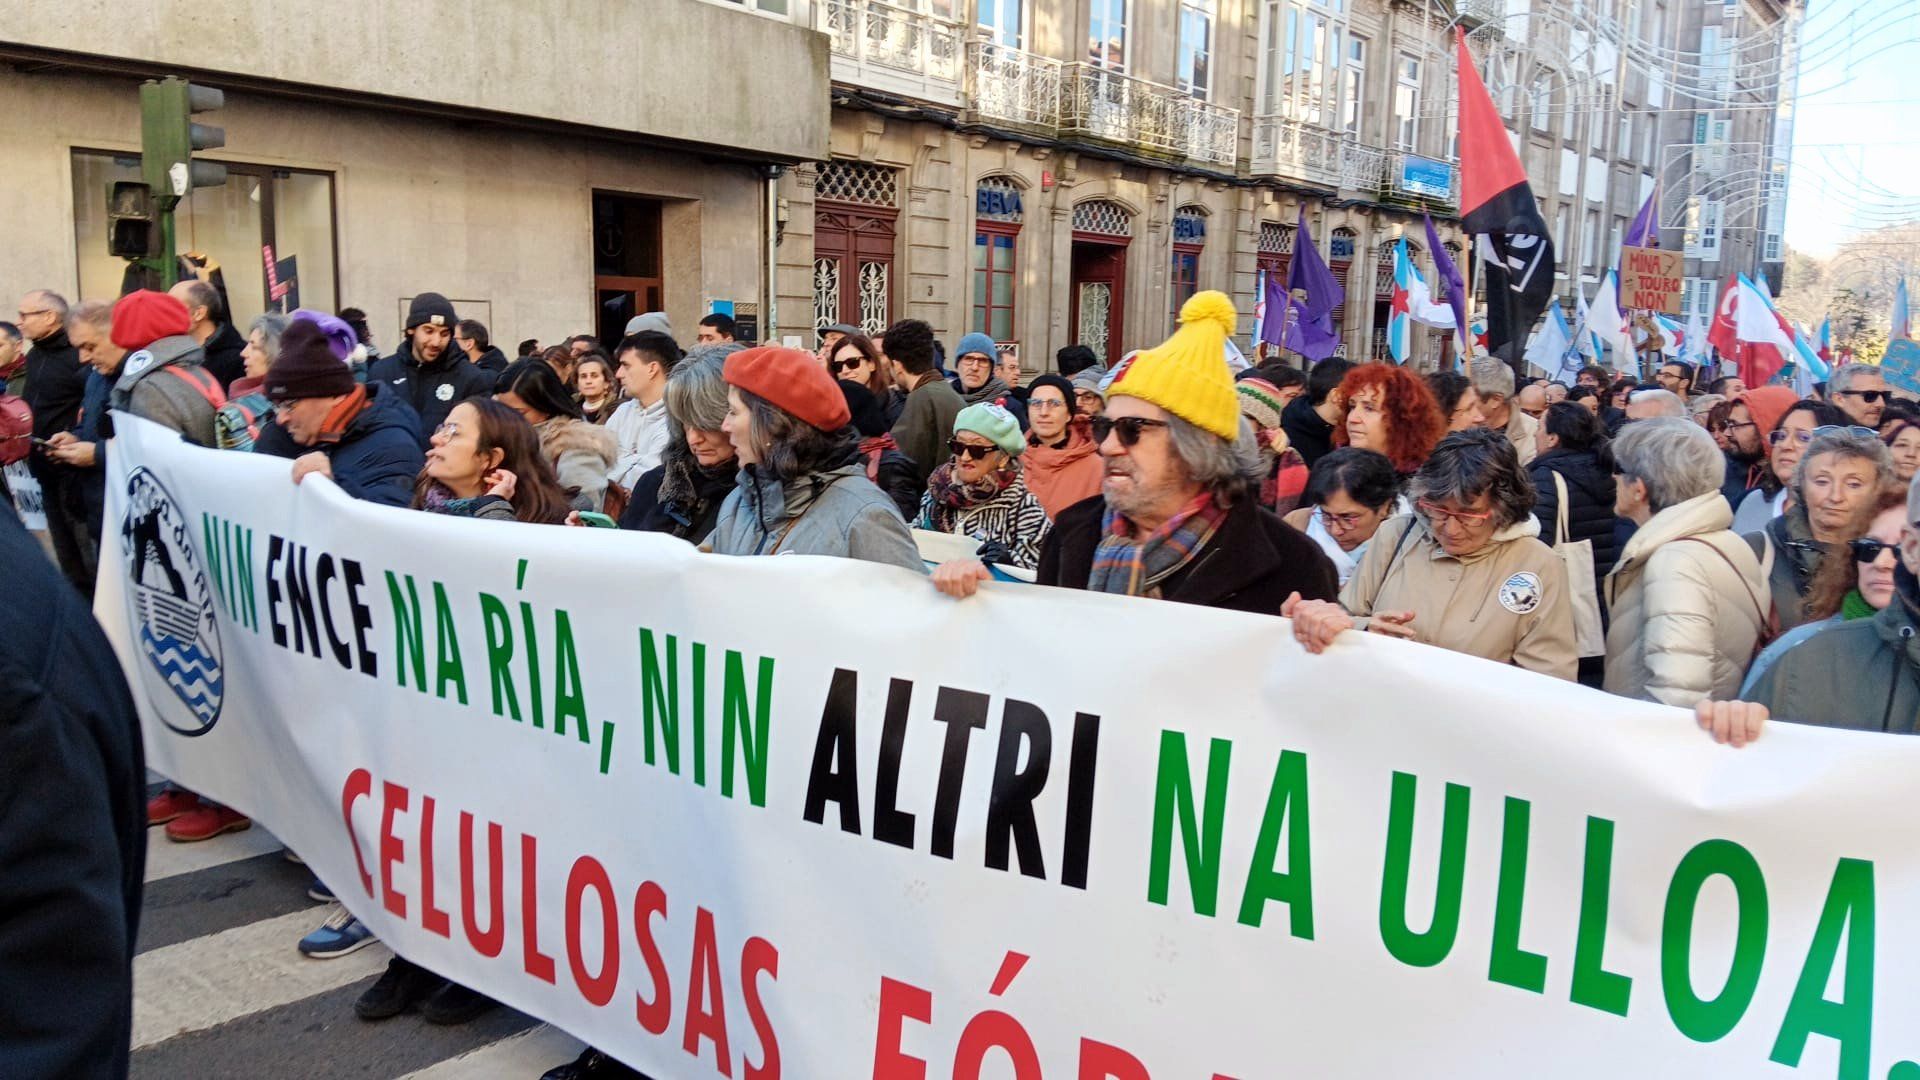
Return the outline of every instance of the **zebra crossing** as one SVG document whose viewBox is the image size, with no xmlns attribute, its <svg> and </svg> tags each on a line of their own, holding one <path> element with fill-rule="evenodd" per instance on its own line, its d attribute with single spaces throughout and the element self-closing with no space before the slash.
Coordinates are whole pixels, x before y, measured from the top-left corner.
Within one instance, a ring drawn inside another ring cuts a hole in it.
<svg viewBox="0 0 1920 1080">
<path fill-rule="evenodd" d="M 295 942 L 322 922 L 331 909 L 308 898 L 309 871 L 287 859 L 278 840 L 259 824 L 194 845 L 170 842 L 157 828 L 150 831 L 141 932 L 134 963 L 134 1012 L 131 1071 L 134 1078 L 361 1080 L 404 1077 L 413 1080 L 533 1079 L 582 1050 L 579 1040 L 503 1006 L 466 1025 L 439 1028 L 411 1014 L 372 1024 L 355 1018 L 351 1003 L 383 972 L 391 952 L 379 943 L 334 960 L 312 960 L 297 953 Z"/>
</svg>

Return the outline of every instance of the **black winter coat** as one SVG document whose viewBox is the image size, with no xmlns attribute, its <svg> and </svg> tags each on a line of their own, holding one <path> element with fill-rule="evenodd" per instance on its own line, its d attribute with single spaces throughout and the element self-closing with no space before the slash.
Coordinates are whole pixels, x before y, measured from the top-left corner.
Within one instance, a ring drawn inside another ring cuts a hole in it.
<svg viewBox="0 0 1920 1080">
<path fill-rule="evenodd" d="M 496 346 L 489 346 L 478 359 L 470 361 L 475 367 L 496 376 L 504 371 L 509 363 L 503 352 Z"/>
<path fill-rule="evenodd" d="M 417 442 L 424 451 L 433 432 L 444 421 L 454 405 L 469 397 L 492 395 L 497 376 L 473 365 L 450 341 L 438 359 L 427 365 L 417 364 L 413 358 L 410 341 L 403 341 L 397 352 L 370 365 L 367 377 L 368 384 L 380 383 L 392 387 L 396 394 L 407 402 L 417 416 Z"/>
<path fill-rule="evenodd" d="M 33 434 L 42 439 L 75 426 L 85 393 L 88 373 L 93 369 L 81 362 L 78 352 L 62 329 L 32 344 L 26 355 L 27 380 L 23 396 L 33 412 Z"/>
<path fill-rule="evenodd" d="M 1537 456 L 1528 468 L 1536 491 L 1535 515 L 1541 526 L 1540 540 L 1552 547 L 1555 540 L 1558 499 L 1551 473 L 1557 472 L 1565 479 L 1569 493 L 1568 524 L 1570 541 L 1592 540 L 1597 587 L 1614 565 L 1620 552 L 1615 531 L 1615 483 L 1611 470 L 1602 466 L 1595 452 L 1555 449 Z"/>
<path fill-rule="evenodd" d="M 1319 416 L 1307 396 L 1303 394 L 1287 404 L 1282 413 L 1281 425 L 1293 449 L 1300 454 L 1304 462 L 1310 467 L 1333 449 L 1333 426 Z"/>
<path fill-rule="evenodd" d="M 404 507 L 411 505 L 415 481 L 426 463 L 416 435 L 420 421 L 409 405 L 387 385 L 371 383 L 364 388 L 370 399 L 369 406 L 350 422 L 340 442 L 318 447 L 299 446 L 274 420 L 264 423 L 253 452 L 291 459 L 317 449 L 329 456 L 334 480 L 349 496 L 382 505 Z"/>
<path fill-rule="evenodd" d="M 145 776 L 139 721 L 123 675 L 100 626 L 8 507 L 0 507 L 0 564 L 7 567 L 7 601 L 0 604 L 0 1076 L 11 1078 L 123 1077 L 127 1074 L 132 1017 L 132 962 L 140 914 L 146 837 Z"/>
<path fill-rule="evenodd" d="M 881 452 L 877 469 L 871 472 L 871 479 L 900 509 L 903 519 L 911 525 L 919 514 L 921 498 L 925 491 L 925 485 L 920 479 L 919 470 L 913 459 L 900 450 L 894 449 Z"/>
<path fill-rule="evenodd" d="M 618 522 L 620 529 L 631 531 L 664 532 L 697 545 L 706 540 L 715 527 L 722 505 L 737 485 L 737 462 L 712 470 L 696 469 L 699 506 L 697 515 L 690 508 L 673 502 L 661 503 L 659 495 L 665 476 L 665 466 L 658 466 L 642 474 L 635 483 L 629 501 Z"/>
<path fill-rule="evenodd" d="M 247 342 L 231 323 L 221 323 L 218 330 L 202 345 L 204 356 L 203 365 L 208 372 L 216 377 L 224 391 L 235 381 L 245 376 L 245 366 L 242 354 Z"/>
<path fill-rule="evenodd" d="M 1197 553 L 1191 563 L 1162 583 L 1161 592 L 1165 600 L 1277 616 L 1290 593 L 1298 592 L 1303 599 L 1338 600 L 1339 586 L 1335 569 L 1318 544 L 1251 501 L 1242 501 L 1231 508 L 1212 539 Z M 1037 574 L 1037 583 L 1085 590 L 1091 574 L 1094 553 L 1101 538 L 1106 505 L 1103 496 L 1095 495 L 1064 510 L 1043 542 Z"/>
</svg>

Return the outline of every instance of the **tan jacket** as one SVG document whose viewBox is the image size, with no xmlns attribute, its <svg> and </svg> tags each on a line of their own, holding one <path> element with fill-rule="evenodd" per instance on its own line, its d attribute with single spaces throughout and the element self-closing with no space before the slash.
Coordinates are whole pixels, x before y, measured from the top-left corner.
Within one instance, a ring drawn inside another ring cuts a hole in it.
<svg viewBox="0 0 1920 1080">
<path fill-rule="evenodd" d="M 1515 447 L 1522 469 L 1526 468 L 1537 454 L 1537 435 L 1541 422 L 1521 411 L 1517 405 L 1509 403 L 1510 417 L 1505 433 L 1509 441 Z"/>
<path fill-rule="evenodd" d="M 1360 564 L 1341 592 L 1341 604 L 1352 614 L 1363 619 L 1377 611 L 1411 610 L 1416 614 L 1411 626 L 1419 641 L 1569 680 L 1576 676 L 1577 656 L 1564 564 L 1538 537 L 1540 525 L 1532 516 L 1501 530 L 1483 549 L 1461 558 L 1447 554 L 1417 515 L 1392 518 L 1374 535 Z"/>
<path fill-rule="evenodd" d="M 1634 533 L 1605 582 L 1605 598 L 1612 616 L 1607 639 L 1605 691 L 1687 708 L 1705 698 L 1726 699 L 1737 695 L 1760 630 L 1761 610 L 1770 594 L 1750 546 L 1729 529 L 1733 512 L 1718 489 L 1660 511 Z"/>
</svg>

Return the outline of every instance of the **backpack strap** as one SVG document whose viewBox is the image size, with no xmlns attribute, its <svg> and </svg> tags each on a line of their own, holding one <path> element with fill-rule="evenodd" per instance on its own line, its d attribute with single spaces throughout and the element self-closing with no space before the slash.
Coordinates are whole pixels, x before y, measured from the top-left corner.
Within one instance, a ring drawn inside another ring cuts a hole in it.
<svg viewBox="0 0 1920 1080">
<path fill-rule="evenodd" d="M 1746 583 L 1744 576 L 1728 555 L 1715 544 L 1697 536 L 1680 537 L 1680 542 L 1694 542 L 1707 547 L 1717 555 L 1741 581 L 1743 586 L 1755 608 L 1762 646 L 1778 634 L 1775 615 L 1770 603 L 1763 604 L 1761 600 Z M 1766 588 L 1770 577 L 1773 550 L 1770 539 L 1767 545 L 1767 555 L 1762 564 L 1762 587 Z"/>
<path fill-rule="evenodd" d="M 201 366 L 196 365 L 186 367 L 170 364 L 163 367 L 163 371 L 186 383 L 193 389 L 216 410 L 227 403 L 227 399 L 217 380 Z"/>
</svg>

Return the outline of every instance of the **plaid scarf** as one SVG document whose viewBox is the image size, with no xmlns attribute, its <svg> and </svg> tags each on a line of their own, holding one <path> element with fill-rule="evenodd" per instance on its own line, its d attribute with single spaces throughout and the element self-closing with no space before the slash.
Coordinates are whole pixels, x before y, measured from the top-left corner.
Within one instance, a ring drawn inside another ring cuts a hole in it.
<svg viewBox="0 0 1920 1080">
<path fill-rule="evenodd" d="M 931 506 L 929 522 L 935 531 L 953 532 L 960 512 L 975 506 L 991 502 L 1012 485 L 1018 474 L 1017 467 L 1011 464 L 999 470 L 985 474 L 973 483 L 962 482 L 951 460 L 937 467 L 930 475 L 927 492 Z"/>
<path fill-rule="evenodd" d="M 1103 521 L 1103 535 L 1095 551 L 1088 586 L 1089 591 L 1158 598 L 1160 583 L 1189 563 L 1199 550 L 1210 540 L 1228 512 L 1215 503 L 1210 493 L 1204 492 L 1150 534 L 1137 538 L 1135 525 L 1123 515 L 1108 508 Z"/>
</svg>

